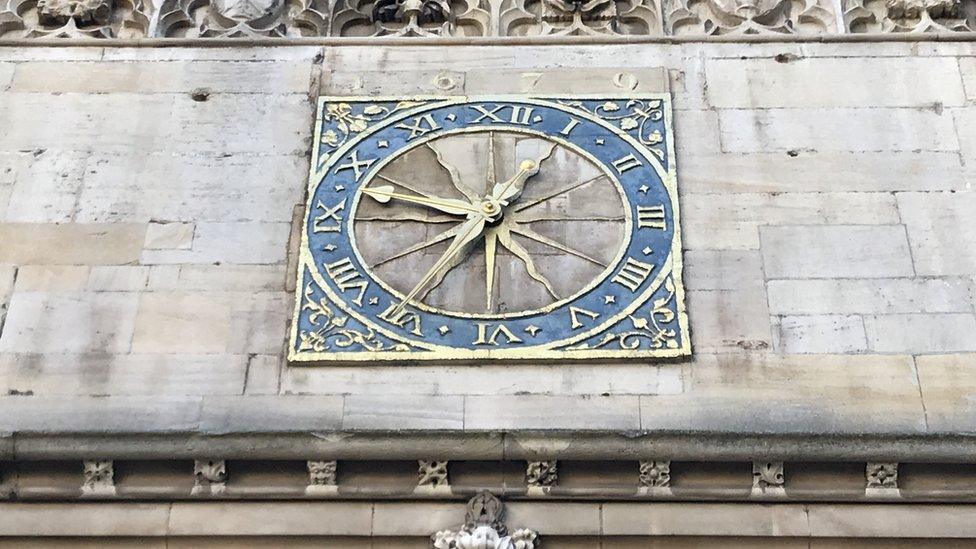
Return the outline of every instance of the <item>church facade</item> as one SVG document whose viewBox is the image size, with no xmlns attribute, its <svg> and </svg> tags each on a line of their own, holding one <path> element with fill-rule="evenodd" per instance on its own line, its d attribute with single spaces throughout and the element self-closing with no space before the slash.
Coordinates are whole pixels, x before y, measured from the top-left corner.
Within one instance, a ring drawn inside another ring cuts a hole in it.
<svg viewBox="0 0 976 549">
<path fill-rule="evenodd" d="M 320 547 L 353 548 L 922 547 L 957 546 L 976 534 L 976 157 L 976 3 L 903 1 L 487 0 L 12 0 L 0 6 L 0 546 Z"/>
</svg>

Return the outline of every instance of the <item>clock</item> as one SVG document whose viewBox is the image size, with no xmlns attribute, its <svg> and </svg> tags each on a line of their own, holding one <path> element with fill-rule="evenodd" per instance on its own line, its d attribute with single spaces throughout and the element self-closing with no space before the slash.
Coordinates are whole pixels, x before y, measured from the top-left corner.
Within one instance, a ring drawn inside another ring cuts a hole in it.
<svg viewBox="0 0 976 549">
<path fill-rule="evenodd" d="M 453 361 L 537 361 L 673 357 L 691 353 L 681 279 L 681 248 L 669 95 L 578 97 L 323 97 L 319 103 L 308 196 L 300 246 L 296 300 L 288 358 L 292 363 L 323 363 Z"/>
</svg>

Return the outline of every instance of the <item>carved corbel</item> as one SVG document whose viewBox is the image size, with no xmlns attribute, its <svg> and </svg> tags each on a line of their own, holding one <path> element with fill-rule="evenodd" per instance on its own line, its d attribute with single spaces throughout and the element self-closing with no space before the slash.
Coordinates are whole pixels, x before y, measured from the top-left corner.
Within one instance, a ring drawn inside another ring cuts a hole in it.
<svg viewBox="0 0 976 549">
<path fill-rule="evenodd" d="M 457 529 L 440 531 L 431 536 L 431 546 L 435 549 L 535 549 L 539 546 L 538 533 L 525 528 L 513 530 L 510 534 L 504 519 L 504 508 L 502 502 L 489 492 L 485 491 L 475 496 L 468 501 L 465 523 Z"/>
</svg>

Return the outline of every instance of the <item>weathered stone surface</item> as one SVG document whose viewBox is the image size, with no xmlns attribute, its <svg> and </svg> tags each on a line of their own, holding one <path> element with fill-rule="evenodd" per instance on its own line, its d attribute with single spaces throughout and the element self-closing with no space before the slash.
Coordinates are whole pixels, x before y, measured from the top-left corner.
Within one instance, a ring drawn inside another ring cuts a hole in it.
<svg viewBox="0 0 976 549">
<path fill-rule="evenodd" d="M 0 265 L 0 335 L 2 335 L 2 331 L 6 317 L 8 307 L 11 294 L 13 290 L 16 274 L 16 267 L 5 265 Z"/>
<path fill-rule="evenodd" d="M 10 87 L 13 92 L 108 93 L 188 93 L 202 88 L 209 93 L 231 92 L 236 93 L 262 93 L 269 94 L 308 93 L 311 73 L 309 64 L 304 62 L 244 62 L 195 60 L 191 61 L 161 61 L 150 63 L 120 62 L 36 62 L 20 64 Z M 0 84 L 3 77 L 0 65 Z"/>
<path fill-rule="evenodd" d="M 822 507 L 818 506 L 809 508 L 809 526 L 812 536 L 857 536 L 862 538 L 879 537 L 913 537 L 917 538 L 942 537 L 968 538 L 976 534 L 976 525 L 972 517 L 972 508 L 967 505 L 935 505 L 923 507 L 911 512 L 896 505 L 877 506 L 872 508 L 865 509 L 857 505 L 843 504 Z"/>
<path fill-rule="evenodd" d="M 688 291 L 686 295 L 689 310 L 696 313 L 690 316 L 693 347 L 700 352 L 767 349 L 771 347 L 769 316 L 765 292 L 760 289 L 742 290 Z"/>
<path fill-rule="evenodd" d="M 933 432 L 951 432 L 976 433 L 976 401 L 973 388 L 976 387 L 976 371 L 972 368 L 976 359 L 976 354 L 919 355 L 915 360 L 923 398 L 926 408 L 926 416 L 929 428 Z"/>
<path fill-rule="evenodd" d="M 85 266 L 69 265 L 25 265 L 18 268 L 16 289 L 20 291 L 31 292 L 57 291 L 80 292 L 85 290 L 90 276 L 90 268 Z"/>
<path fill-rule="evenodd" d="M 462 92 L 465 87 L 465 72 L 431 70 L 427 71 L 346 71 L 338 70 L 322 74 L 321 93 L 325 95 L 384 95 L 401 93 L 406 95 L 413 94 L 449 94 Z"/>
<path fill-rule="evenodd" d="M 137 151 L 217 153 L 305 154 L 310 130 L 311 105 L 303 95 L 214 94 L 205 102 L 194 101 L 189 94 L 74 94 L 60 95 L 5 92 L 0 103 L 0 118 L 8 122 L 7 129 L 0 137 L 0 148 L 7 150 L 54 148 L 65 150 L 110 152 Z M 247 120 L 248 124 L 227 124 L 237 118 Z M 37 117 L 36 112 L 46 112 L 49 116 Z M 115 131 L 126 126 L 126 132 Z"/>
<path fill-rule="evenodd" d="M 92 352 L 125 353 L 129 351 L 138 300 L 136 294 L 65 292 L 25 292 L 16 291 L 11 301 L 6 321 L 0 340 L 0 351 L 22 353 L 79 353 Z"/>
<path fill-rule="evenodd" d="M 685 286 L 688 290 L 730 290 L 763 289 L 763 279 L 762 260 L 758 251 L 696 250 L 689 250 L 683 254 L 683 278 Z"/>
<path fill-rule="evenodd" d="M 14 70 L 16 66 L 14 63 L 4 62 L 0 62 L 0 91 L 5 91 L 10 85 L 13 79 L 14 74 Z"/>
<path fill-rule="evenodd" d="M 87 158 L 84 153 L 66 152 L 57 150 L 37 149 L 29 152 L 0 153 L 0 198 L 0 220 L 7 222 L 42 223 L 63 223 L 71 220 L 85 170 Z"/>
<path fill-rule="evenodd" d="M 148 288 L 150 268 L 145 266 L 92 266 L 90 272 L 86 287 L 89 291 L 99 292 L 108 291 L 135 292 L 142 291 Z"/>
<path fill-rule="evenodd" d="M 165 536 L 170 513 L 168 505 L 128 503 L 103 503 L 91 506 L 71 504 L 41 503 L 27 505 L 6 503 L 0 505 L 0 528 L 7 536 Z"/>
<path fill-rule="evenodd" d="M 124 155 L 95 152 L 88 161 L 89 171 L 85 176 L 86 188 L 78 203 L 77 218 L 82 221 L 104 222 L 135 221 L 231 222 L 252 221 L 289 222 L 291 207 L 300 202 L 308 171 L 308 160 L 303 156 L 270 155 L 265 148 L 260 155 L 235 154 L 203 155 L 146 154 L 139 152 Z M 132 171 L 139 173 L 138 184 L 133 185 Z M 152 200 L 146 200 L 145 189 L 152 189 Z"/>
<path fill-rule="evenodd" d="M 137 263 L 145 234 L 145 225 L 128 223 L 102 224 L 89 224 L 71 223 L 58 225 L 26 223 L 0 223 L 0 263 L 70 265 L 115 265 Z"/>
<path fill-rule="evenodd" d="M 265 264 L 284 263 L 286 255 L 288 236 L 290 228 L 288 223 L 200 223 L 196 226 L 194 240 L 189 250 L 147 250 L 142 253 L 141 259 L 144 264 L 192 263 L 201 264 Z"/>
<path fill-rule="evenodd" d="M 694 432 L 805 433 L 843 432 L 852 433 L 920 433 L 925 431 L 926 423 L 911 356 L 883 355 L 780 355 L 758 352 L 715 355 L 699 355 L 686 369 L 688 391 L 680 395 L 641 396 L 641 423 L 644 430 L 690 431 Z"/>
<path fill-rule="evenodd" d="M 441 367 L 418 366 L 409 368 L 286 367 L 282 374 L 282 392 L 290 394 L 326 394 L 331 393 L 365 395 L 482 395 L 539 394 L 565 395 L 630 394 L 674 394 L 682 391 L 681 368 L 673 365 L 624 364 L 539 366 L 510 365 Z"/>
<path fill-rule="evenodd" d="M 161 265 L 151 267 L 150 286 L 155 290 L 206 291 L 218 288 L 227 291 L 255 291 L 282 290 L 285 278 L 285 265 L 194 265 Z"/>
<path fill-rule="evenodd" d="M 172 536 L 229 535 L 234 536 L 293 535 L 297 532 L 307 535 L 370 535 L 373 516 L 373 504 L 364 502 L 279 502 L 257 503 L 248 502 L 206 503 L 173 503 L 168 519 L 167 533 Z M 274 513 L 275 520 L 266 520 L 270 513 Z M 330 519 L 322 520 L 323 516 Z"/>
<path fill-rule="evenodd" d="M 915 314 L 866 316 L 864 320 L 867 332 L 869 346 L 872 350 L 882 352 L 927 353 L 976 351 L 976 317 L 972 314 L 947 313 L 943 314 Z"/>
<path fill-rule="evenodd" d="M 194 232 L 195 227 L 193 223 L 185 223 L 173 222 L 171 223 L 150 223 L 147 228 L 146 239 L 144 247 L 150 250 L 175 249 L 186 250 L 192 247 Z"/>
<path fill-rule="evenodd" d="M 907 227 L 916 269 L 919 275 L 939 276 L 958 274 L 976 274 L 976 193 L 898 193 L 897 198 L 900 212 Z"/>
<path fill-rule="evenodd" d="M 343 414 L 343 428 L 352 430 L 387 429 L 451 429 L 460 430 L 464 428 L 464 396 L 399 396 L 387 395 L 377 396 L 353 394 L 345 397 L 345 404 Z"/>
<path fill-rule="evenodd" d="M 728 152 L 823 151 L 957 151 L 959 147 L 951 115 L 946 112 L 910 109 L 856 109 L 852 108 L 818 109 L 797 108 L 756 110 L 738 109 L 720 110 L 721 136 L 724 150 Z"/>
<path fill-rule="evenodd" d="M 971 100 L 976 99 L 976 59 L 969 57 L 963 57 L 958 59 L 959 66 L 963 81 L 966 97 Z"/>
<path fill-rule="evenodd" d="M 167 397 L 147 398 L 143 396 L 86 397 L 75 396 L 67 397 L 62 395 L 49 397 L 15 396 L 0 396 L 0 431 L 8 432 L 57 433 L 75 432 L 80 433 L 186 432 L 198 429 L 201 397 Z"/>
<path fill-rule="evenodd" d="M 632 396 L 544 396 L 532 395 L 524 396 L 500 395 L 496 396 L 469 396 L 465 399 L 464 414 L 464 426 L 466 430 L 521 429 L 572 429 L 587 430 L 591 429 L 630 430 L 640 429 L 638 397 Z"/>
<path fill-rule="evenodd" d="M 291 45 L 287 48 L 277 48 L 240 46 L 232 48 L 189 48 L 176 46 L 172 47 L 137 48 L 107 48 L 97 58 L 106 61 L 130 61 L 148 63 L 163 61 L 301 61 L 312 62 L 323 53 L 323 48 L 316 46 L 299 46 Z M 70 48 L 75 51 L 83 51 L 84 48 Z"/>
<path fill-rule="evenodd" d="M 222 353 L 239 354 L 244 353 L 275 354 L 281 351 L 287 312 L 290 306 L 284 294 L 268 292 L 245 293 L 241 292 L 155 292 L 141 295 L 132 343 L 132 351 L 136 353 Z"/>
<path fill-rule="evenodd" d="M 904 227 L 899 225 L 877 226 L 849 226 L 769 226 L 761 228 L 762 248 L 766 277 L 771 278 L 867 278 L 912 276 L 914 272 Z"/>
<path fill-rule="evenodd" d="M 204 398 L 200 421 L 200 431 L 213 434 L 282 431 L 286 432 L 319 431 L 331 431 L 341 429 L 344 399 L 340 396 L 245 396 L 229 397 L 214 396 Z"/>
<path fill-rule="evenodd" d="M 706 79 L 708 83 L 708 101 L 716 108 L 902 107 L 928 107 L 937 102 L 946 106 L 960 106 L 965 100 L 959 68 L 954 58 L 860 58 L 856 57 L 801 59 L 788 63 L 779 63 L 772 57 L 758 59 L 719 59 L 706 62 Z"/>
<path fill-rule="evenodd" d="M 726 535 L 735 531 L 737 535 L 754 536 L 809 536 L 809 527 L 807 523 L 807 512 L 804 506 L 792 504 L 766 505 L 738 505 L 733 508 L 720 504 L 694 504 L 694 513 L 685 512 L 670 505 L 662 504 L 606 503 L 603 507 L 603 533 L 607 535 L 644 535 L 667 536 L 710 535 Z"/>
<path fill-rule="evenodd" d="M 244 395 L 274 395 L 279 393 L 280 375 L 283 361 L 277 356 L 265 355 L 253 355 L 248 357 Z"/>
<path fill-rule="evenodd" d="M 863 321 L 860 316 L 824 315 L 815 316 L 787 316 L 779 318 L 778 333 L 778 350 L 787 353 L 853 353 L 862 352 L 867 349 L 867 344 Z"/>
<path fill-rule="evenodd" d="M 239 355 L 163 355 L 143 354 L 139 355 L 71 354 L 5 354 L 0 354 L 0 379 L 7 377 L 9 388 L 21 394 L 32 394 L 37 396 L 110 395 L 181 396 L 219 394 L 240 394 L 244 386 L 247 357 Z"/>
<path fill-rule="evenodd" d="M 514 71 L 498 70 L 471 70 L 467 72 L 463 87 L 467 94 L 531 93 L 550 94 L 585 93 L 605 93 L 609 90 L 644 92 L 668 92 L 668 75 L 663 68 L 646 68 L 622 67 L 620 68 L 568 68 L 545 71 L 529 70 Z"/>
<path fill-rule="evenodd" d="M 866 191 L 916 191 L 965 189 L 966 185 L 959 154 L 954 152 L 851 152 L 795 150 L 791 152 L 707 154 L 691 151 L 681 156 L 680 135 L 678 135 L 679 145 L 680 187 L 683 192 L 804 192 L 836 191 L 841 180 L 845 189 L 851 192 Z M 892 178 L 890 173 L 898 173 L 900 177 Z M 976 135 L 972 149 L 976 152 Z"/>
<path fill-rule="evenodd" d="M 927 279 L 913 278 L 893 278 L 889 279 L 827 279 L 805 280 L 772 280 L 767 283 L 770 310 L 771 314 L 869 314 L 965 312 L 973 310 L 970 292 L 971 280 L 964 278 Z"/>
</svg>

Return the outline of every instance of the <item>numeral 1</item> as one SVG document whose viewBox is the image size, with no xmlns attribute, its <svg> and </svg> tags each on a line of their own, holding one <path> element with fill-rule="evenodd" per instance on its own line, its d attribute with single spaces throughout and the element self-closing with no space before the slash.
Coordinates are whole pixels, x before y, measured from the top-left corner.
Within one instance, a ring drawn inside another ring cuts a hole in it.
<svg viewBox="0 0 976 549">
<path fill-rule="evenodd" d="M 642 163 L 635 157 L 631 154 L 630 154 L 612 162 L 615 169 L 621 174 L 631 169 L 642 166 Z"/>
<path fill-rule="evenodd" d="M 408 324 L 410 326 L 409 331 L 415 335 L 423 337 L 421 326 L 421 319 L 420 314 L 397 307 L 396 303 L 391 303 L 386 309 L 376 316 L 381 320 L 400 328 L 407 329 Z"/>
<path fill-rule="evenodd" d="M 362 299 L 368 287 L 369 283 L 358 271 L 352 263 L 350 259 L 347 257 L 332 263 L 325 264 L 326 272 L 340 290 L 344 292 L 348 290 L 358 290 L 358 294 L 356 298 L 352 300 L 357 306 L 362 306 Z"/>
<path fill-rule="evenodd" d="M 529 107 L 515 105 L 510 107 L 512 111 L 510 120 L 512 124 L 530 125 L 531 123 L 530 117 L 532 116 L 533 108 Z"/>
<path fill-rule="evenodd" d="M 638 228 L 652 228 L 666 230 L 665 209 L 663 205 L 656 206 L 647 207 L 637 206 Z"/>
<path fill-rule="evenodd" d="M 516 336 L 503 324 L 499 324 L 492 329 L 490 324 L 484 323 L 477 323 L 478 327 L 478 334 L 477 339 L 472 343 L 475 345 L 498 345 L 498 340 L 499 336 L 503 336 L 508 344 L 517 343 L 522 343 L 522 340 Z"/>
<path fill-rule="evenodd" d="M 568 136 L 572 131 L 580 122 L 580 121 L 572 117 L 567 124 L 560 132 L 561 135 Z"/>
<path fill-rule="evenodd" d="M 626 262 L 620 270 L 611 280 L 625 287 L 634 292 L 645 282 L 653 269 L 653 265 L 641 262 L 630 257 L 627 257 Z"/>
</svg>

